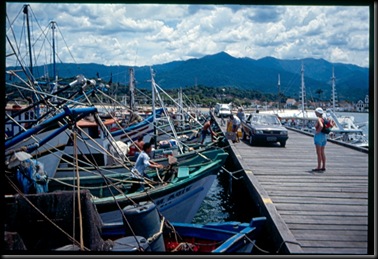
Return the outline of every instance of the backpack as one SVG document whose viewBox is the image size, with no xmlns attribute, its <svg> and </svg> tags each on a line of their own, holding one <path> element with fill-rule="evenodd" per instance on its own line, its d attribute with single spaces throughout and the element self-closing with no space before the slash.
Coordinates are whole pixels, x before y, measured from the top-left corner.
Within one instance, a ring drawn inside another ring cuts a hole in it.
<svg viewBox="0 0 378 259">
<path fill-rule="evenodd" d="M 323 127 L 321 131 L 321 132 L 325 134 L 329 134 L 331 131 L 331 129 L 333 126 L 331 122 L 331 120 L 325 118 L 324 120 L 323 118 Z"/>
</svg>

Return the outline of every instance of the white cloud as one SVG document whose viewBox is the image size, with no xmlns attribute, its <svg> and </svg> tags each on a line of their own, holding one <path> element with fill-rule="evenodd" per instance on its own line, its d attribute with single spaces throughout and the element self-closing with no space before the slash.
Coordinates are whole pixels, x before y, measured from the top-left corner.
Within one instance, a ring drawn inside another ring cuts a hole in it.
<svg viewBox="0 0 378 259">
<path fill-rule="evenodd" d="M 341 49 L 337 47 L 330 49 L 330 57 L 331 61 L 334 60 L 339 60 L 336 62 L 346 62 L 348 59 L 348 53 L 344 50 Z"/>
<path fill-rule="evenodd" d="M 362 6 L 264 6 L 242 5 L 206 5 L 162 4 L 57 4 L 31 3 L 32 13 L 38 19 L 39 27 L 34 22 L 33 31 L 45 29 L 51 20 L 56 21 L 59 29 L 58 34 L 62 33 L 64 40 L 58 39 L 58 53 L 62 62 L 72 62 L 70 52 L 77 63 L 97 63 L 111 65 L 150 65 L 191 58 L 199 58 L 206 55 L 224 51 L 236 57 L 248 57 L 257 59 L 269 56 L 284 59 L 297 59 L 311 57 L 322 58 L 332 62 L 350 63 L 362 66 L 368 66 L 369 42 L 369 8 Z M 7 3 L 7 16 L 12 23 L 15 19 L 13 30 L 20 35 L 22 23 L 22 3 Z M 49 48 L 47 42 L 42 48 L 42 38 L 34 45 L 40 53 L 39 62 L 48 62 L 43 57 Z M 14 65 L 15 61 L 10 59 L 6 59 L 7 65 Z M 36 40 L 41 35 L 36 33 L 32 39 Z M 19 49 L 26 53 L 24 43 Z M 7 45 L 7 55 L 12 51 Z M 7 36 L 10 32 L 7 21 Z"/>
</svg>

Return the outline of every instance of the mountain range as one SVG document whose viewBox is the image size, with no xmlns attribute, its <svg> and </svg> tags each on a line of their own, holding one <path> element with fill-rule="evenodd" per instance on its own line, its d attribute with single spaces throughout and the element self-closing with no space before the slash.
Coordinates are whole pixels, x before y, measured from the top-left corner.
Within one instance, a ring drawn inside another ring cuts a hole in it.
<svg viewBox="0 0 378 259">
<path fill-rule="evenodd" d="M 304 74 L 304 82 L 307 98 L 319 97 L 324 100 L 330 100 L 332 91 L 332 73 L 334 69 L 336 92 L 338 100 L 354 101 L 363 100 L 369 93 L 369 69 L 350 64 L 332 63 L 322 59 L 307 58 L 299 60 L 285 60 L 269 57 L 259 59 L 243 58 L 236 58 L 224 52 L 208 55 L 201 58 L 182 61 L 176 61 L 152 66 L 155 73 L 155 82 L 164 89 L 169 89 L 197 85 L 213 87 L 233 87 L 248 90 L 257 90 L 263 93 L 278 94 L 278 74 L 280 78 L 280 92 L 289 97 L 299 100 L 301 85 L 301 70 L 303 64 Z M 126 86 L 129 81 L 129 66 L 108 66 L 91 63 L 87 64 L 57 63 L 56 68 L 60 78 L 71 78 L 82 73 L 86 78 L 91 79 L 99 76 L 104 80 L 110 80 L 114 83 L 119 83 Z M 151 88 L 150 79 L 151 75 L 149 66 L 134 67 L 137 88 Z M 47 68 L 52 72 L 52 65 L 33 67 L 34 75 L 42 75 Z"/>
</svg>

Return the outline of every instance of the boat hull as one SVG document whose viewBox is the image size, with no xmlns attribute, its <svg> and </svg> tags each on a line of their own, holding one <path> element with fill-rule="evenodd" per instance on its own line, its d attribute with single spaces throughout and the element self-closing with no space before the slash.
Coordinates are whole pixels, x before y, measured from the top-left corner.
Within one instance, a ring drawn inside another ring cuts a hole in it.
<svg viewBox="0 0 378 259">
<path fill-rule="evenodd" d="M 228 154 L 221 149 L 217 149 L 208 154 L 214 155 L 214 159 L 209 161 L 199 155 L 182 162 L 177 169 L 178 171 L 168 175 L 169 180 L 165 180 L 157 185 L 146 185 L 146 190 L 131 191 L 135 179 L 130 178 L 130 173 L 107 175 L 106 180 L 101 176 L 94 176 L 80 177 L 80 188 L 85 189 L 89 189 L 93 197 L 93 202 L 100 213 L 118 211 L 119 209 L 137 202 L 148 201 L 153 201 L 164 216 L 171 220 L 183 222 L 189 222 L 192 220 L 215 179 L 216 175 L 225 162 Z M 74 176 L 65 178 L 57 178 L 51 179 L 49 186 L 49 191 L 64 190 L 69 190 L 76 187 L 77 183 Z M 151 180 L 156 177 L 156 172 L 150 171 L 148 174 Z M 165 177 L 161 175 L 161 180 Z M 181 172 L 184 172 L 188 170 L 186 174 Z"/>
<path fill-rule="evenodd" d="M 120 208 L 130 205 L 134 202 L 153 201 L 161 213 L 169 220 L 183 222 L 191 222 L 208 192 L 216 177 L 216 174 L 222 165 L 221 160 L 216 160 L 212 165 L 196 175 L 181 180 L 174 184 L 168 184 L 154 189 L 150 189 L 144 192 L 132 193 L 129 195 L 118 195 L 114 197 L 99 198 L 99 199 L 94 198 L 93 201 L 96 206 L 99 213 L 110 212 L 116 211 Z"/>
<path fill-rule="evenodd" d="M 174 188 L 154 194 L 150 193 L 151 199 L 156 205 L 159 211 L 167 220 L 172 221 L 190 223 L 194 218 L 216 177 L 216 174 L 210 174 L 197 181 L 184 185 L 177 186 L 180 188 Z M 95 203 L 98 211 L 102 214 L 102 217 L 113 219 L 117 219 L 121 218 L 119 209 L 106 212 L 110 206 L 104 203 Z M 132 201 L 137 202 L 150 200 L 147 195 L 143 195 Z M 125 202 L 121 202 L 120 208 L 123 208 L 132 203 Z"/>
<path fill-rule="evenodd" d="M 256 240 L 260 234 L 266 221 L 266 217 L 254 217 L 250 223 L 245 223 L 233 221 L 229 222 L 213 222 L 205 224 L 198 224 L 178 222 L 171 221 L 165 225 L 162 232 L 164 241 L 165 252 L 182 252 L 217 253 L 250 254 L 254 248 Z M 100 214 L 102 222 L 102 238 L 113 240 L 116 244 L 118 240 L 124 239 L 128 235 L 121 212 L 115 217 L 111 218 L 104 214 Z M 124 249 L 130 249 L 127 245 Z M 154 222 L 157 224 L 160 222 Z"/>
<path fill-rule="evenodd" d="M 44 169 L 49 177 L 53 177 L 58 167 L 64 152 L 63 151 L 66 145 L 69 138 L 69 131 L 67 130 L 62 132 L 53 138 L 43 145 L 40 146 L 36 149 L 30 153 L 34 159 L 36 159 L 44 165 Z M 52 134 L 55 130 L 54 128 L 53 130 L 49 130 L 35 135 L 34 138 L 28 138 L 22 141 L 11 147 L 7 151 L 9 154 L 11 150 L 20 150 L 24 147 L 28 147 L 34 145 L 36 142 L 36 140 L 41 140 Z"/>
<path fill-rule="evenodd" d="M 131 162 L 130 164 L 127 163 L 123 165 L 117 164 L 119 165 L 114 165 L 94 167 L 79 167 L 79 176 L 88 176 L 99 175 L 100 173 L 105 175 L 112 174 L 123 173 L 121 174 L 129 173 L 129 170 L 132 166 Z M 187 152 L 183 154 L 176 156 L 178 164 L 184 163 L 184 161 L 192 158 L 196 156 L 200 153 L 204 156 L 207 157 L 211 160 L 215 159 L 218 152 L 210 146 L 206 147 L 196 150 Z M 76 170 L 72 167 L 61 167 L 56 170 L 54 178 L 75 177 L 76 175 Z M 164 158 L 159 158 L 153 160 L 156 162 L 162 164 L 167 167 L 168 163 L 168 160 L 165 156 Z"/>
</svg>

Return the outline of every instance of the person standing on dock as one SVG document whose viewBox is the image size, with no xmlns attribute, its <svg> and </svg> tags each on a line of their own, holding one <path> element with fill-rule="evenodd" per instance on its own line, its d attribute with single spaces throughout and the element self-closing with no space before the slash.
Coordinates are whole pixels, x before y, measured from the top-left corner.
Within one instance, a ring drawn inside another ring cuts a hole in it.
<svg viewBox="0 0 378 259">
<path fill-rule="evenodd" d="M 232 122 L 232 131 L 235 135 L 235 140 L 233 140 L 233 143 L 238 142 L 240 142 L 238 134 L 238 129 L 240 128 L 241 120 L 237 117 L 239 116 L 233 116 L 235 115 L 231 114 L 230 118 Z"/>
<path fill-rule="evenodd" d="M 325 147 L 327 142 L 327 138 L 326 134 L 322 132 L 322 128 L 324 127 L 323 121 L 324 122 L 323 118 L 323 114 L 324 112 L 322 108 L 319 107 L 315 109 L 315 115 L 317 116 L 317 120 L 315 124 L 314 145 L 315 143 L 317 158 L 317 168 L 311 170 L 314 171 L 325 171 L 326 169 L 326 164 Z"/>
<path fill-rule="evenodd" d="M 245 121 L 245 115 L 242 107 L 239 107 L 238 109 L 237 116 L 240 120 L 241 121 Z"/>
</svg>

